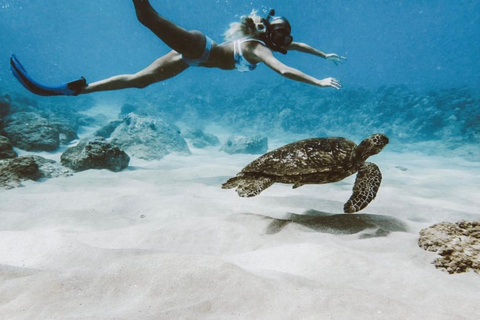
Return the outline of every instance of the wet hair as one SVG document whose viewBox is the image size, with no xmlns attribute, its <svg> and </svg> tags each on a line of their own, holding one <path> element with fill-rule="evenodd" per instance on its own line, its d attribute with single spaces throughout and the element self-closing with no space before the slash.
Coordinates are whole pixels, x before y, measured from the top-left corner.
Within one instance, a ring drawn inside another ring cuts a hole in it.
<svg viewBox="0 0 480 320">
<path fill-rule="evenodd" d="M 256 10 L 252 10 L 252 12 L 248 15 L 244 15 L 240 17 L 240 21 L 231 23 L 226 31 L 223 36 L 224 36 L 225 41 L 233 41 L 241 38 L 250 37 L 258 37 L 266 32 L 266 27 L 264 23 L 264 19 L 258 15 Z"/>
</svg>

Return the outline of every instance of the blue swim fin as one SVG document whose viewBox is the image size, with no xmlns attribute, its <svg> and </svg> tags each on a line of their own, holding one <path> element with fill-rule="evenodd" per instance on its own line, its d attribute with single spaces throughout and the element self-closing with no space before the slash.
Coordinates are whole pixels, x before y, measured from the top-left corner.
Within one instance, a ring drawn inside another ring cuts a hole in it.
<svg viewBox="0 0 480 320">
<path fill-rule="evenodd" d="M 79 94 L 87 85 L 85 78 L 81 78 L 77 80 L 64 84 L 57 86 L 48 86 L 42 85 L 37 82 L 31 78 L 23 67 L 18 60 L 15 55 L 12 54 L 10 61 L 10 68 L 13 74 L 22 85 L 28 90 L 35 94 L 43 96 L 56 96 L 61 95 L 74 96 Z"/>
</svg>

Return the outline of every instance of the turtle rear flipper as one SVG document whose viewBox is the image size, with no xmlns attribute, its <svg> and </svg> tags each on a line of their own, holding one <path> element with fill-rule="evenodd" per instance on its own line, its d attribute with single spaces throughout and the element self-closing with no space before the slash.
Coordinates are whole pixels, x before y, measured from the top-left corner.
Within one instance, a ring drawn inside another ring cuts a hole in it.
<svg viewBox="0 0 480 320">
<path fill-rule="evenodd" d="M 363 166 L 359 168 L 355 183 L 353 189 L 353 193 L 349 200 L 345 203 L 344 208 L 344 213 L 354 213 L 359 211 L 366 207 L 376 196 L 376 195 L 381 183 L 382 177 L 380 170 L 376 164 L 368 162 L 365 162 Z"/>
<path fill-rule="evenodd" d="M 269 187 L 275 182 L 272 178 L 261 176 L 252 176 L 241 173 L 236 176 L 230 179 L 222 185 L 222 189 L 230 189 L 236 187 L 236 191 L 240 197 L 253 197 L 257 195 Z"/>
</svg>

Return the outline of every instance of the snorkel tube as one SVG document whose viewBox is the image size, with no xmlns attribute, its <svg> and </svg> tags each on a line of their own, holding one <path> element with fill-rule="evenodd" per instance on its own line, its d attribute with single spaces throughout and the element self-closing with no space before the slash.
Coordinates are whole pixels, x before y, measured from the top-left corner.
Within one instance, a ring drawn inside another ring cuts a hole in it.
<svg viewBox="0 0 480 320">
<path fill-rule="evenodd" d="M 271 8 L 269 11 L 269 12 L 266 18 L 264 19 L 268 22 L 275 14 L 275 9 Z"/>
<path fill-rule="evenodd" d="M 280 53 L 285 54 L 287 53 L 286 47 L 292 43 L 293 39 L 291 35 L 291 26 L 288 20 L 284 17 L 279 16 L 275 16 L 275 10 L 271 8 L 267 16 L 263 21 L 266 27 L 266 45 L 271 49 Z"/>
</svg>

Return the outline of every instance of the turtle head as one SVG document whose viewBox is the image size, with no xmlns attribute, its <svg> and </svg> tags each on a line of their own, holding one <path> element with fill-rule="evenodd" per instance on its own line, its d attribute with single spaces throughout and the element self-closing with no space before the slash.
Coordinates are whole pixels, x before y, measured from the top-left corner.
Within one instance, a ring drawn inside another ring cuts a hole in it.
<svg viewBox="0 0 480 320">
<path fill-rule="evenodd" d="M 373 155 L 377 154 L 382 151 L 383 148 L 389 143 L 389 139 L 386 135 L 379 133 L 372 135 L 368 137 L 360 143 L 356 150 L 357 160 L 365 161 L 369 157 Z"/>
</svg>

